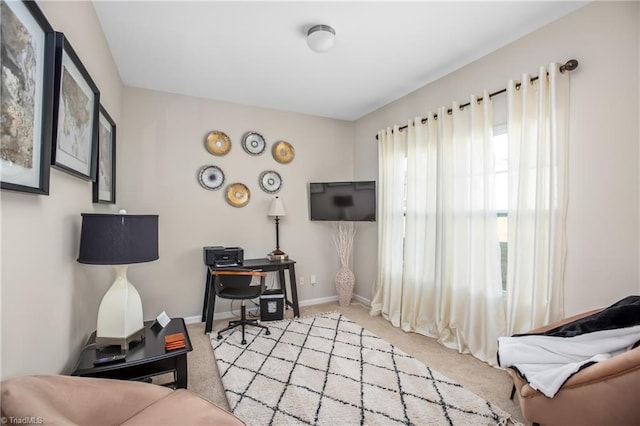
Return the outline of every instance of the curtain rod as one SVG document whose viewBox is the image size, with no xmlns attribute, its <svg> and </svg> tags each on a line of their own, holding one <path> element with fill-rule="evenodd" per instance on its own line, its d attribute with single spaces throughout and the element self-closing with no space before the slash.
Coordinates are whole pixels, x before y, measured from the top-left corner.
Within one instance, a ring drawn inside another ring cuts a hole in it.
<svg viewBox="0 0 640 426">
<path fill-rule="evenodd" d="M 566 71 L 573 71 L 578 67 L 579 63 L 576 59 L 569 59 L 565 64 L 560 66 L 559 70 L 563 73 Z M 508 90 L 505 88 L 489 94 L 489 99 L 495 96 L 506 92 Z M 468 102 L 459 106 L 460 110 L 461 110 L 470 105 L 470 102 Z M 538 80 L 539 76 L 535 76 L 530 79 L 531 84 L 532 83 L 537 80 Z M 406 129 L 409 125 L 405 125 L 398 128 L 401 131 Z M 421 123 L 423 124 L 427 122 L 429 118 L 422 118 Z M 519 89 L 521 85 L 520 81 L 519 83 L 516 83 L 516 89 Z M 452 114 L 452 110 L 450 107 L 447 111 L 448 114 Z M 480 97 L 476 101 L 481 102 L 484 98 Z M 435 114 L 433 119 L 437 119 L 437 114 Z M 376 140 L 378 139 L 378 135 L 376 133 Z"/>
</svg>

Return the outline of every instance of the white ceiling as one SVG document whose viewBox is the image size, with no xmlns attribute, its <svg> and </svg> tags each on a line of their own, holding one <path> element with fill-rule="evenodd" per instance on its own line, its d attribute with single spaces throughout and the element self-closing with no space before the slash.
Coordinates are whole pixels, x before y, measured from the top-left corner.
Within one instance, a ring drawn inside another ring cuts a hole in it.
<svg viewBox="0 0 640 426">
<path fill-rule="evenodd" d="M 95 1 L 94 5 L 124 84 L 131 86 L 268 108 L 348 120 L 355 120 L 583 6 L 584 2 L 533 1 L 507 2 L 372 2 L 352 1 L 348 2 L 194 1 Z M 324 53 L 314 53 L 306 46 L 306 30 L 316 24 L 332 25 L 336 31 L 336 42 L 332 49 Z"/>
</svg>

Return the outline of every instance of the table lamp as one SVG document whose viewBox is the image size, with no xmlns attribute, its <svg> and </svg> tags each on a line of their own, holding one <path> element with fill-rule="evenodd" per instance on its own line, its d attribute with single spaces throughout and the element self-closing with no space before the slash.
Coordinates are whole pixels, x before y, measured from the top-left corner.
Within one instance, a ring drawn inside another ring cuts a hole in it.
<svg viewBox="0 0 640 426">
<path fill-rule="evenodd" d="M 269 217 L 275 217 L 276 233 L 276 248 L 268 255 L 275 256 L 286 255 L 279 247 L 279 220 L 281 216 L 286 216 L 286 211 L 283 204 L 281 200 L 276 196 L 271 202 L 268 214 Z"/>
<path fill-rule="evenodd" d="M 127 278 L 127 270 L 129 264 L 158 260 L 158 215 L 100 214 L 82 213 L 82 227 L 78 262 L 86 264 L 105 265 L 114 265 L 116 272 L 115 280 L 104 296 L 99 306 L 96 334 L 96 348 L 118 344 L 125 352 L 128 348 L 130 342 L 143 340 L 144 334 L 143 313 L 141 299 L 137 291 Z"/>
</svg>

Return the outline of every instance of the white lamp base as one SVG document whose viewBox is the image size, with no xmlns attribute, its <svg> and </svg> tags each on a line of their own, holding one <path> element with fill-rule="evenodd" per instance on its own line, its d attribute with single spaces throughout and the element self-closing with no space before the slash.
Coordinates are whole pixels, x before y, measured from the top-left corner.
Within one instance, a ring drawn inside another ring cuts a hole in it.
<svg viewBox="0 0 640 426">
<path fill-rule="evenodd" d="M 129 343 L 142 340 L 144 336 L 143 311 L 140 295 L 132 284 L 127 280 L 127 273 L 128 265 L 116 265 L 116 279 L 104 296 L 99 307 L 96 334 L 96 348 L 113 345 L 119 345 L 123 351 L 128 350 Z"/>
</svg>

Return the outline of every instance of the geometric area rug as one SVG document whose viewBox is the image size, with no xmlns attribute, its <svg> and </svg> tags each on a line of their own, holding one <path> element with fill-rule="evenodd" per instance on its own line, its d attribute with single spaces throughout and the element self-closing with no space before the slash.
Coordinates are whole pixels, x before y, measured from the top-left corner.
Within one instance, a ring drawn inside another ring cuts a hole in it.
<svg viewBox="0 0 640 426">
<path fill-rule="evenodd" d="M 240 345 L 241 329 L 225 333 L 222 340 L 217 340 L 217 332 L 210 333 L 217 364 L 231 411 L 251 426 L 256 425 L 470 425 L 507 424 L 513 422 L 509 414 L 444 376 L 338 313 L 334 312 L 315 316 L 267 323 L 271 333 L 268 337 L 261 328 L 246 327 L 246 345 Z"/>
</svg>

